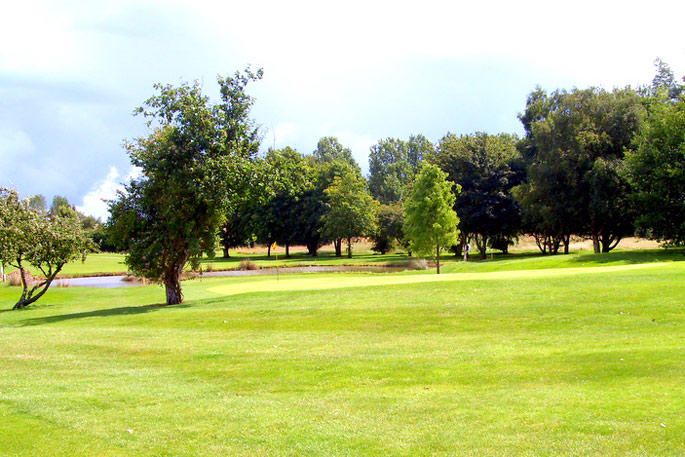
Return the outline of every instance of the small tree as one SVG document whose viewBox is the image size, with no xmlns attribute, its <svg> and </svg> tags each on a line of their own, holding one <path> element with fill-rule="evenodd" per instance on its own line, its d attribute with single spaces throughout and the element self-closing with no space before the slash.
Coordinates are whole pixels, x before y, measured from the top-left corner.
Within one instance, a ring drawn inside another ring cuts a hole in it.
<svg viewBox="0 0 685 457">
<path fill-rule="evenodd" d="M 19 200 L 16 191 L 0 188 L 0 262 L 17 268 L 20 274 L 23 290 L 19 300 L 12 309 L 25 308 L 43 296 L 66 263 L 80 258 L 85 261 L 86 254 L 91 245 L 90 241 L 84 233 L 79 220 L 75 212 L 65 212 L 61 214 L 48 215 L 43 211 L 30 208 L 31 202 Z M 32 285 L 26 264 L 30 264 L 43 274 L 44 278 Z"/>
<path fill-rule="evenodd" d="M 456 192 L 452 193 L 452 188 L 455 184 L 446 180 L 447 174 L 441 171 L 437 166 L 426 164 L 421 170 L 409 193 L 405 206 L 405 218 L 404 231 L 411 244 L 411 250 L 423 255 L 429 255 L 434 251 L 436 258 L 438 275 L 440 271 L 440 255 L 441 251 L 457 244 L 459 218 L 453 209 L 455 194 L 460 192 L 460 186 L 456 184 Z"/>
</svg>

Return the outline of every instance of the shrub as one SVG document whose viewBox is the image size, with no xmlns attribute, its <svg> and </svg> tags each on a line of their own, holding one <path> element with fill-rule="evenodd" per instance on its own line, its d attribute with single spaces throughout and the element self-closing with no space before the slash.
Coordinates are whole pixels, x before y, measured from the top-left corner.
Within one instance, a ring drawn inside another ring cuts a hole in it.
<svg viewBox="0 0 685 457">
<path fill-rule="evenodd" d="M 427 270 L 428 268 L 428 264 L 426 260 L 421 258 L 415 258 L 410 260 L 408 264 L 408 268 L 412 270 Z"/>
<path fill-rule="evenodd" d="M 254 262 L 249 259 L 244 259 L 240 262 L 239 266 L 241 270 L 258 270 L 260 267 Z"/>
</svg>

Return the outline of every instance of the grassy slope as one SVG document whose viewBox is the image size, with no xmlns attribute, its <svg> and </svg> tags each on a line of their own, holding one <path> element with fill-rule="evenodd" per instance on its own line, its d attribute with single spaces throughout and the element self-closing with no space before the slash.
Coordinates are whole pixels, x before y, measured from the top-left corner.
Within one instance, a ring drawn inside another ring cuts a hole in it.
<svg viewBox="0 0 685 457">
<path fill-rule="evenodd" d="M 269 280 L 261 278 L 216 278 L 186 283 L 187 304 L 176 307 L 140 306 L 159 302 L 164 297 L 159 287 L 105 290 L 67 288 L 51 290 L 41 306 L 23 312 L 0 312 L 0 373 L 0 456 L 256 455 L 460 455 L 499 456 L 520 455 L 682 456 L 685 452 L 685 356 L 685 310 L 685 262 L 643 269 L 528 279 L 499 279 L 409 284 L 303 292 L 255 293 L 221 297 L 210 292 L 213 287 Z M 0 303 L 12 304 L 16 289 L 0 288 Z M 631 263 L 636 259 L 614 257 L 609 263 Z M 332 282 L 350 275 L 328 275 Z"/>
</svg>

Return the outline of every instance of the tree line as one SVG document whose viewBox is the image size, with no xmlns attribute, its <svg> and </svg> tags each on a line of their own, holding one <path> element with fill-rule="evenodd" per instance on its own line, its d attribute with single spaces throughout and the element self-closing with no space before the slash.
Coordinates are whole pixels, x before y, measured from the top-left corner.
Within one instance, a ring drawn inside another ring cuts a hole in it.
<svg viewBox="0 0 685 457">
<path fill-rule="evenodd" d="M 292 245 L 305 245 L 313 257 L 323 244 L 333 243 L 337 256 L 352 255 L 353 241 L 360 237 L 371 237 L 375 251 L 383 254 L 400 245 L 406 250 L 438 255 L 445 248 L 459 255 L 466 244 L 474 243 L 483 259 L 489 248 L 506 252 L 520 234 L 533 236 L 542 254 L 567 253 L 572 235 L 592 239 L 595 252 L 609 252 L 626 236 L 637 234 L 675 245 L 685 242 L 685 104 L 683 86 L 664 62 L 656 60 L 657 73 L 651 85 L 637 88 L 555 90 L 549 93 L 538 87 L 529 94 L 524 110 L 518 115 L 525 133 L 523 137 L 505 133 L 447 134 L 434 144 L 421 135 L 382 139 L 369 150 L 369 177 L 364 177 L 350 150 L 333 137 L 322 137 L 312 154 L 303 154 L 289 147 L 260 152 L 260 130 L 249 114 L 254 101 L 246 92 L 247 85 L 262 78 L 262 71 L 246 70 L 218 80 L 221 97 L 216 103 L 203 94 L 199 84 L 155 85 L 156 93 L 135 112 L 146 119 L 151 133 L 126 143 L 131 162 L 142 171 L 110 205 L 107 242 L 127 252 L 127 263 L 133 272 L 166 285 L 167 303 L 181 303 L 180 271 L 188 264 L 197 267 L 203 255 L 213 256 L 217 244 L 227 258 L 234 247 L 254 243 L 285 246 L 287 256 Z"/>
</svg>

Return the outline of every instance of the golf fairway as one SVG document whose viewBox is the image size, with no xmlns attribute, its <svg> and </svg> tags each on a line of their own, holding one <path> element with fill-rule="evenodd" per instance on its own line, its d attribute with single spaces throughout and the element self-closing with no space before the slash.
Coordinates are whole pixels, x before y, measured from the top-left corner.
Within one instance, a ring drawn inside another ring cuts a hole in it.
<svg viewBox="0 0 685 457">
<path fill-rule="evenodd" d="M 268 292 L 335 289 L 355 287 L 381 286 L 405 284 L 462 281 L 471 281 L 513 279 L 520 279 L 606 273 L 642 269 L 669 265 L 665 262 L 658 262 L 630 265 L 591 267 L 561 268 L 538 270 L 521 270 L 478 273 L 460 273 L 424 275 L 401 275 L 395 274 L 360 276 L 349 277 L 342 275 L 338 278 L 324 277 L 302 277 L 292 278 L 284 277 L 256 282 L 224 285 L 208 288 L 210 292 L 222 295 L 234 295 L 257 292 Z"/>
</svg>

